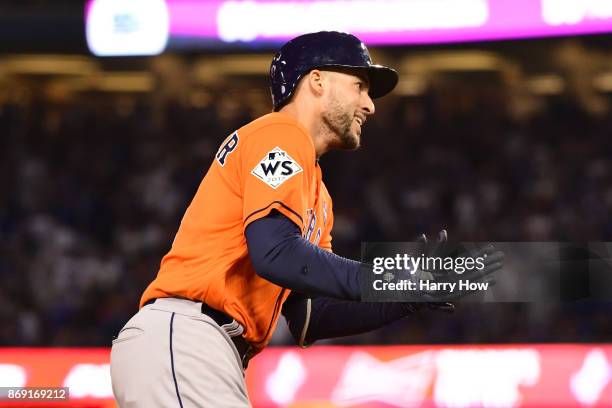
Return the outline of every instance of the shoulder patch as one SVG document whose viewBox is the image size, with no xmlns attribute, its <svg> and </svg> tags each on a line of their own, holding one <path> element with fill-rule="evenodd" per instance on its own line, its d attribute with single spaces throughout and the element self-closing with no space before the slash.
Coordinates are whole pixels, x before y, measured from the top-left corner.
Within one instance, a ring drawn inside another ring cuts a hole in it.
<svg viewBox="0 0 612 408">
<path fill-rule="evenodd" d="M 299 164 L 284 151 L 278 147 L 275 147 L 263 157 L 259 163 L 252 169 L 251 174 L 258 178 L 269 186 L 274 189 L 278 188 L 283 183 L 295 175 L 303 171 Z"/>
<path fill-rule="evenodd" d="M 239 141 L 238 133 L 236 130 L 231 136 L 226 139 L 216 154 L 216 158 L 219 163 L 222 167 L 225 165 L 228 155 L 235 150 L 237 146 Z"/>
</svg>

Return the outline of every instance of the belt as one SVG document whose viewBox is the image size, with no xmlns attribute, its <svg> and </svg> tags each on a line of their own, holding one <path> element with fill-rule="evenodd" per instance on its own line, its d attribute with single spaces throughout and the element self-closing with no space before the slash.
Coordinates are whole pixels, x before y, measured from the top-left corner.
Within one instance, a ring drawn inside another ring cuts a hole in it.
<svg viewBox="0 0 612 408">
<path fill-rule="evenodd" d="M 250 345 L 242 335 L 243 329 L 234 319 L 226 314 L 211 307 L 204 303 L 202 303 L 201 310 L 202 313 L 208 316 L 218 324 L 228 335 L 232 341 L 240 357 L 244 369 L 247 368 L 250 357 L 249 353 L 250 349 Z M 156 300 L 155 298 L 147 301 L 145 305 L 154 304 Z M 193 301 L 194 300 L 181 298 L 181 299 Z"/>
</svg>

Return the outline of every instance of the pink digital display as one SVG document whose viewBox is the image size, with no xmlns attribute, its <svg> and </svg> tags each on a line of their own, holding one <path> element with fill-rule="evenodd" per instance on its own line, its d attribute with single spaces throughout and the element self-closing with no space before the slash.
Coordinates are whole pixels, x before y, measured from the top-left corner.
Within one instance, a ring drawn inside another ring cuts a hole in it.
<svg viewBox="0 0 612 408">
<path fill-rule="evenodd" d="M 314 346 L 304 350 L 294 347 L 269 347 L 251 361 L 245 375 L 249 397 L 254 407 L 447 407 L 609 407 L 612 400 L 612 346 L 607 344 L 514 344 L 510 345 L 380 346 Z M 64 348 L 0 348 L 0 377 L 13 387 L 69 387 L 70 400 L 53 406 L 115 408 L 109 365 L 110 349 Z M 0 406 L 27 406 L 18 400 L 13 404 L 0 396 Z"/>
<path fill-rule="evenodd" d="M 612 0 L 603 0 L 595 2 L 580 0 L 405 0 L 303 1 L 224 1 L 167 0 L 170 39 L 187 38 L 247 44 L 268 43 L 283 41 L 305 32 L 325 30 L 339 30 L 353 33 L 370 45 L 426 44 L 588 34 L 612 32 Z"/>
<path fill-rule="evenodd" d="M 315 406 L 344 407 L 507 407 L 537 408 L 546 407 L 609 407 L 612 399 L 612 380 L 610 375 L 611 347 L 607 345 L 527 345 L 410 346 L 314 347 L 305 350 L 286 348 L 269 348 L 251 361 L 246 377 L 250 397 L 255 407 Z"/>
<path fill-rule="evenodd" d="M 349 32 L 356 35 L 369 45 L 430 44 L 593 34 L 612 32 L 612 0 L 401 0 L 269 0 L 259 1 L 207 0 L 138 0 L 127 2 L 116 0 L 88 0 L 85 6 L 88 45 L 95 55 L 155 55 L 167 48 L 221 48 L 225 46 L 258 47 L 281 43 L 302 33 L 329 30 Z"/>
</svg>

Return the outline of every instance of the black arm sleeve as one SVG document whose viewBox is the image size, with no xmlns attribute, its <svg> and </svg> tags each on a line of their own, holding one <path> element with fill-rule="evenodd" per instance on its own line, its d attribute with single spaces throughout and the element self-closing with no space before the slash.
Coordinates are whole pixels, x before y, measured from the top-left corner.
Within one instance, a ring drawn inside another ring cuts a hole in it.
<svg viewBox="0 0 612 408">
<path fill-rule="evenodd" d="M 310 295 L 317 295 L 350 300 L 360 300 L 361 296 L 360 283 L 360 268 L 367 267 L 359 262 L 344 258 L 322 249 L 314 245 L 302 238 L 298 227 L 290 220 L 280 213 L 274 211 L 267 216 L 248 225 L 245 232 L 249 255 L 256 273 L 263 278 L 282 287 Z"/>
<path fill-rule="evenodd" d="M 297 344 L 304 346 L 312 344 L 317 340 L 329 338 L 348 336 L 374 330 L 408 315 L 421 308 L 423 304 L 399 303 L 380 303 L 345 301 L 324 297 L 317 297 L 309 299 L 303 295 L 293 292 L 286 301 L 283 306 L 282 312 L 286 319 L 289 329 Z"/>
</svg>

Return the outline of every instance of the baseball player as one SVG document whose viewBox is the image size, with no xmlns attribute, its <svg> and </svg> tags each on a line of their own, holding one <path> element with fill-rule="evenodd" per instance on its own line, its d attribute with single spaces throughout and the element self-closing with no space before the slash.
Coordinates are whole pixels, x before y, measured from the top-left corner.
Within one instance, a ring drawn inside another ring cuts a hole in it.
<svg viewBox="0 0 612 408">
<path fill-rule="evenodd" d="M 273 112 L 255 120 L 229 135 L 222 143 L 182 220 L 171 249 L 163 259 L 157 276 L 142 295 L 139 311 L 121 330 L 112 345 L 111 372 L 114 395 L 121 407 L 250 407 L 243 375 L 249 360 L 267 345 L 282 312 L 297 343 L 304 347 L 319 339 L 348 335 L 371 330 L 410 314 L 420 307 L 407 303 L 360 303 L 360 262 L 340 257 L 332 252 L 333 203 L 324 183 L 318 158 L 331 149 L 356 149 L 360 144 L 362 126 L 376 110 L 372 99 L 388 94 L 398 82 L 396 70 L 373 64 L 365 45 L 353 35 L 337 32 L 319 32 L 300 36 L 286 43 L 271 61 L 270 76 Z M 440 303 L 438 307 L 453 308 L 448 304 Z"/>
</svg>

